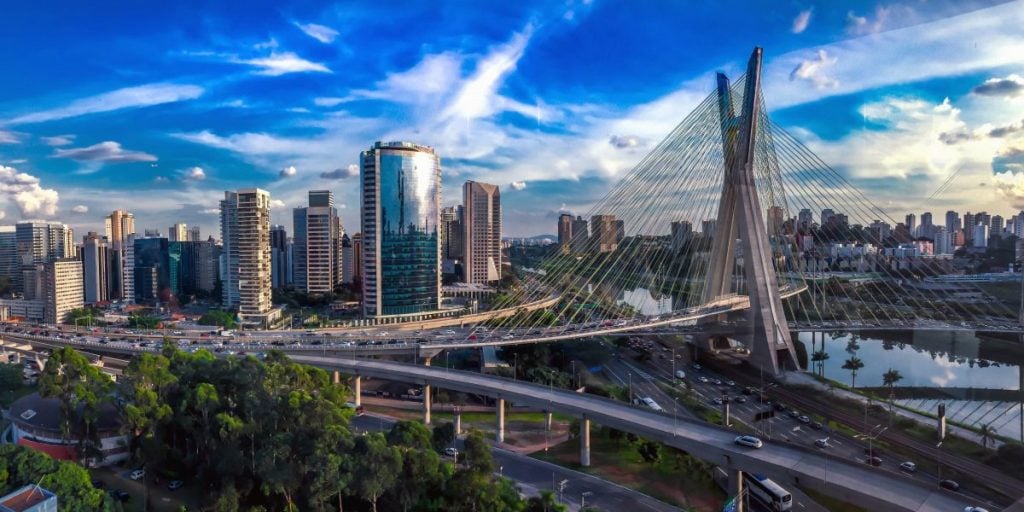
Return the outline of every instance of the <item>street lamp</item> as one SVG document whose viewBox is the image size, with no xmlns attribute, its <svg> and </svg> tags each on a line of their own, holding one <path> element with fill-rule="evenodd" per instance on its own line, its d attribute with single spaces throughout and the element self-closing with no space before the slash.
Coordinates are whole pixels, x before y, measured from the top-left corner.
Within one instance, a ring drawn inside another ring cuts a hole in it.
<svg viewBox="0 0 1024 512">
<path fill-rule="evenodd" d="M 581 493 L 581 499 L 580 510 L 585 509 L 585 503 L 586 497 L 592 495 L 593 493 L 589 491 L 586 491 Z"/>
</svg>

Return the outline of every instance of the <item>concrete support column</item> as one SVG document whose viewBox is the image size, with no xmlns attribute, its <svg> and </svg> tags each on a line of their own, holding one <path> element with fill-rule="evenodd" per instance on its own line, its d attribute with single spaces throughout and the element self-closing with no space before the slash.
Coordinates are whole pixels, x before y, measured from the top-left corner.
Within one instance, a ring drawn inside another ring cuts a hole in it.
<svg viewBox="0 0 1024 512">
<path fill-rule="evenodd" d="M 580 425 L 580 465 L 583 467 L 588 467 L 591 465 L 590 456 L 590 420 L 585 416 L 582 417 Z"/>
<path fill-rule="evenodd" d="M 353 379 L 353 402 L 357 407 L 361 405 L 361 377 L 357 375 Z"/>
<path fill-rule="evenodd" d="M 424 419 L 424 425 L 431 425 L 431 384 L 425 384 L 423 388 Z"/>
<path fill-rule="evenodd" d="M 455 408 L 454 413 L 454 419 L 453 423 L 455 436 L 461 435 L 461 408 Z"/>
<path fill-rule="evenodd" d="M 424 365 L 427 366 L 431 366 L 431 363 L 432 357 L 425 357 L 424 360 Z"/>
<path fill-rule="evenodd" d="M 730 411 L 730 404 L 728 400 L 723 400 L 722 411 L 722 425 L 727 427 L 731 426 Z"/>
<path fill-rule="evenodd" d="M 505 399 L 498 398 L 496 406 L 496 443 L 504 443 L 505 413 Z"/>
<path fill-rule="evenodd" d="M 550 432 L 552 428 L 553 422 L 553 413 L 549 411 L 545 411 L 545 429 Z"/>
<path fill-rule="evenodd" d="M 333 383 L 336 384 L 340 384 L 341 380 L 340 373 L 339 371 L 333 371 Z"/>
<path fill-rule="evenodd" d="M 728 487 L 727 494 L 729 498 L 742 496 L 743 488 L 743 474 L 741 470 L 730 468 L 722 468 L 728 473 Z M 736 512 L 745 512 L 744 500 L 737 497 L 736 504 Z"/>
</svg>

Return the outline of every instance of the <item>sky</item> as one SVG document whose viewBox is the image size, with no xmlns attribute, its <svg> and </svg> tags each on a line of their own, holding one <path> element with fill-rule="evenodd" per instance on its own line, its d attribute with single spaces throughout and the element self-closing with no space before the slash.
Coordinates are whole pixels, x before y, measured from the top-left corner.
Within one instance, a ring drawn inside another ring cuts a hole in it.
<svg viewBox="0 0 1024 512">
<path fill-rule="evenodd" d="M 138 229 L 161 229 L 181 221 L 219 237 L 217 204 L 224 191 L 257 186 L 271 192 L 273 221 L 291 228 L 291 209 L 305 204 L 307 190 L 332 189 L 345 226 L 354 232 L 358 225 L 358 156 L 376 141 L 406 140 L 434 147 L 442 159 L 444 204 L 456 204 L 467 178 L 501 186 L 505 236 L 529 236 L 554 232 L 559 212 L 584 214 L 713 88 L 715 70 L 739 76 L 754 45 L 764 47 L 764 99 L 772 119 L 799 138 L 894 219 L 909 211 L 984 210 L 1008 216 L 1024 207 L 1024 2 L 916 0 L 902 2 L 746 1 L 693 2 L 584 0 L 493 2 L 255 2 L 7 2 L 0 23 L 0 220 L 51 219 L 69 223 L 79 234 L 103 229 L 103 217 L 116 207 L 134 212 Z M 950 187 L 929 198 L 954 173 Z"/>
</svg>

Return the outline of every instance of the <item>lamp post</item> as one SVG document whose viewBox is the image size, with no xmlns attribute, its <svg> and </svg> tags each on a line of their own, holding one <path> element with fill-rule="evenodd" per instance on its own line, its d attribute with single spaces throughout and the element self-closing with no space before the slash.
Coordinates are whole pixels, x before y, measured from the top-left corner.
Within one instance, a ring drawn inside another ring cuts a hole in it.
<svg viewBox="0 0 1024 512">
<path fill-rule="evenodd" d="M 581 501 L 580 508 L 581 510 L 585 509 L 586 505 L 585 504 L 586 497 L 592 495 L 593 493 L 589 491 L 586 491 L 581 493 Z"/>
</svg>

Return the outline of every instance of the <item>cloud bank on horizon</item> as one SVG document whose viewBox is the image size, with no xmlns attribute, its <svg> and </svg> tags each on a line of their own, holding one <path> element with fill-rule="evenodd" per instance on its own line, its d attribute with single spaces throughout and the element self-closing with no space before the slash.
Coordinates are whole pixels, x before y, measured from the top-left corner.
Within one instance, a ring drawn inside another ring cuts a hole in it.
<svg viewBox="0 0 1024 512">
<path fill-rule="evenodd" d="M 505 234 L 522 237 L 553 231 L 559 211 L 582 214 L 711 91 L 716 69 L 737 78 L 753 45 L 765 47 L 764 92 L 774 122 L 789 130 L 895 218 L 908 211 L 983 210 L 1006 213 L 1024 208 L 1024 44 L 1018 33 L 1024 22 L 1024 1 L 851 2 L 842 7 L 808 0 L 769 13 L 738 0 L 712 5 L 659 4 L 659 9 L 637 9 L 622 1 L 571 0 L 446 8 L 440 3 L 383 12 L 371 2 L 340 6 L 326 2 L 295 8 L 257 1 L 241 19 L 227 6 L 209 8 L 199 20 L 186 6 L 153 4 L 103 10 L 68 2 L 45 13 L 19 4 L 6 8 L 7 29 L 0 31 L 0 56 L 13 80 L 0 82 L 0 210 L 6 223 L 22 218 L 58 218 L 82 230 L 100 230 L 103 213 L 118 206 L 135 212 L 140 229 L 187 222 L 217 237 L 217 202 L 224 190 L 257 186 L 272 192 L 275 221 L 290 227 L 290 208 L 304 204 L 307 189 L 333 189 L 339 205 L 358 204 L 358 154 L 378 140 L 409 140 L 434 147 L 442 157 L 445 204 L 459 201 L 462 181 L 469 179 L 499 184 L 506 194 Z M 959 185 L 926 203 L 929 194 L 954 172 Z M 341 210 L 345 225 L 356 228 L 358 207 Z M 725 34 L 757 33 L 759 40 L 720 36 Z"/>
</svg>

